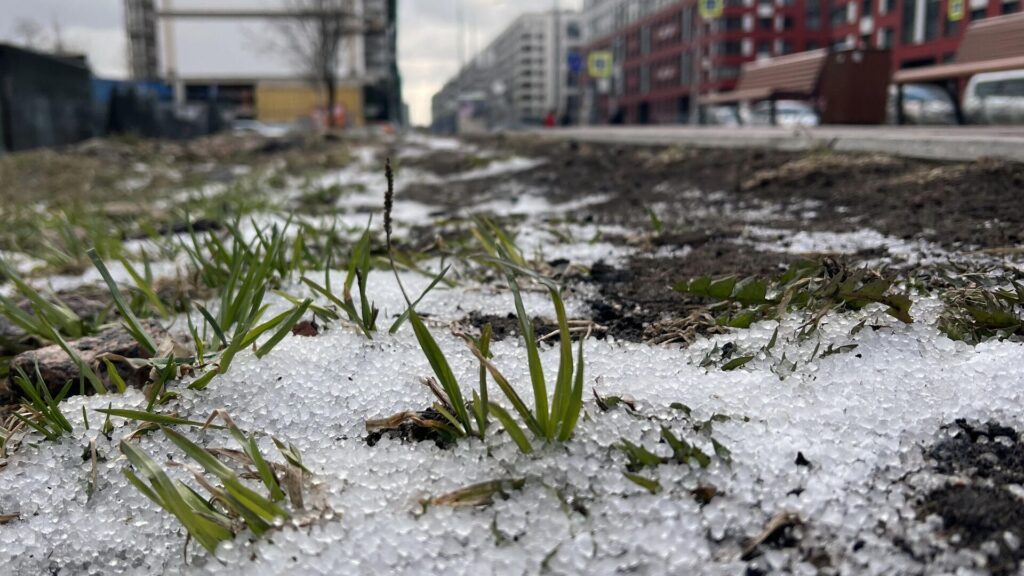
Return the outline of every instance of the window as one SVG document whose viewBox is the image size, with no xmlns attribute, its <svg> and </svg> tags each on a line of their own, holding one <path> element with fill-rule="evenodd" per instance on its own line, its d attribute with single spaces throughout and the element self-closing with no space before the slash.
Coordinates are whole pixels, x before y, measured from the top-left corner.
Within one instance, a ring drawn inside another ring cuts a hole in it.
<svg viewBox="0 0 1024 576">
<path fill-rule="evenodd" d="M 881 28 L 878 33 L 877 47 L 883 49 L 892 48 L 892 42 L 893 32 L 892 28 Z"/>
<path fill-rule="evenodd" d="M 1011 0 L 1007 2 L 1003 2 L 1002 7 L 1002 13 L 1005 14 L 1015 13 L 1020 11 L 1020 0 Z"/>
<path fill-rule="evenodd" d="M 780 47 L 780 54 L 788 54 L 793 53 L 793 46 L 791 42 L 787 40 L 782 40 Z"/>
<path fill-rule="evenodd" d="M 820 44 L 818 42 L 814 41 L 809 41 L 806 43 L 805 50 L 808 50 L 806 51 L 816 50 L 820 48 Z"/>
<path fill-rule="evenodd" d="M 757 54 L 759 56 L 770 56 L 772 51 L 771 47 L 771 43 L 768 41 L 758 41 Z"/>
<path fill-rule="evenodd" d="M 717 44 L 717 53 L 720 55 L 742 55 L 742 44 L 738 41 L 724 41 Z"/>
<path fill-rule="evenodd" d="M 692 52 L 686 51 L 681 53 L 680 64 L 680 81 L 682 85 L 688 85 L 692 82 L 693 76 L 693 69 L 694 65 L 693 61 Z"/>
<path fill-rule="evenodd" d="M 862 0 L 861 11 L 861 17 L 870 16 L 873 14 L 873 0 Z"/>
<path fill-rule="evenodd" d="M 959 34 L 960 28 L 960 21 L 948 21 L 947 19 L 945 27 L 945 37 L 955 37 Z"/>
<path fill-rule="evenodd" d="M 721 20 L 722 24 L 722 29 L 725 31 L 739 31 L 743 29 L 742 17 L 736 16 L 730 16 L 732 17 L 727 17 Z"/>
<path fill-rule="evenodd" d="M 642 55 L 646 55 L 650 53 L 651 46 L 650 37 L 650 31 L 649 27 L 645 26 L 640 29 L 640 51 Z"/>
<path fill-rule="evenodd" d="M 939 0 L 927 0 L 925 8 L 925 41 L 934 40 L 939 36 L 941 24 L 940 17 L 941 13 Z"/>
<path fill-rule="evenodd" d="M 641 94 L 647 94 L 650 89 L 650 78 L 649 69 L 648 65 L 644 64 L 640 70 L 640 90 Z"/>
<path fill-rule="evenodd" d="M 901 44 L 906 45 L 915 43 L 914 30 L 914 25 L 917 18 L 917 4 L 916 0 L 903 0 L 902 7 L 901 30 Z"/>
<path fill-rule="evenodd" d="M 713 69 L 713 76 L 718 80 L 728 80 L 738 78 L 740 71 L 740 67 L 736 66 L 721 66 Z"/>
<path fill-rule="evenodd" d="M 1004 81 L 1003 82 L 1003 88 L 1002 95 L 1017 98 L 1024 97 L 1024 79 L 1013 79 Z"/>
<path fill-rule="evenodd" d="M 816 31 L 821 29 L 821 9 L 820 0 L 807 0 L 805 7 L 805 27 L 810 31 Z"/>
<path fill-rule="evenodd" d="M 830 8 L 830 22 L 832 26 L 837 27 L 843 26 L 847 20 L 847 8 L 845 4 L 841 4 L 836 0 L 832 0 Z M 908 1 L 912 2 L 915 0 L 910 0 Z"/>
<path fill-rule="evenodd" d="M 566 26 L 566 34 L 567 38 L 572 39 L 580 39 L 580 27 L 578 23 L 572 22 Z"/>
<path fill-rule="evenodd" d="M 988 8 L 984 7 L 979 9 L 971 11 L 970 16 L 970 20 L 973 21 L 980 20 L 984 19 L 987 15 L 987 9 Z"/>
<path fill-rule="evenodd" d="M 768 31 L 772 30 L 773 26 L 773 22 L 771 17 L 762 17 L 758 19 L 758 29 L 764 31 Z"/>
<path fill-rule="evenodd" d="M 782 20 L 782 31 L 788 31 L 793 30 L 795 25 L 793 18 L 790 16 L 785 16 Z"/>
<path fill-rule="evenodd" d="M 691 41 L 693 36 L 693 25 L 694 7 L 685 7 L 681 13 L 682 40 L 685 42 Z"/>
</svg>

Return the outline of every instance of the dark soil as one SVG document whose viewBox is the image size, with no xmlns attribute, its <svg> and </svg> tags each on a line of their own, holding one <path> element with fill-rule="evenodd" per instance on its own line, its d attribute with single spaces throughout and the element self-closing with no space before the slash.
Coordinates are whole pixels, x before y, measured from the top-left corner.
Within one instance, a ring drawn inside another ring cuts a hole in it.
<svg viewBox="0 0 1024 576">
<path fill-rule="evenodd" d="M 498 315 L 485 315 L 473 310 L 463 322 L 479 330 L 483 328 L 486 324 L 490 324 L 492 328 L 492 341 L 500 341 L 510 337 L 515 338 L 520 335 L 520 326 L 518 318 L 513 312 L 504 316 Z M 538 338 L 558 329 L 558 325 L 554 321 L 537 317 L 532 318 L 533 329 Z"/>
<path fill-rule="evenodd" d="M 794 259 L 786 255 L 760 253 L 750 250 L 741 250 L 731 244 L 712 240 L 696 246 L 684 256 L 672 257 L 633 257 L 625 269 L 617 269 L 600 262 L 592 267 L 587 281 L 597 286 L 601 296 L 589 302 L 594 312 L 593 320 L 607 327 L 608 333 L 618 339 L 638 342 L 669 336 L 671 332 L 685 332 L 688 327 L 677 323 L 663 323 L 671 320 L 684 318 L 696 311 L 703 309 L 709 302 L 701 298 L 677 292 L 671 288 L 674 284 L 699 276 L 751 275 L 772 276 L 781 271 L 785 263 Z M 714 326 L 703 324 L 694 327 L 697 333 L 705 333 Z"/>
<path fill-rule="evenodd" d="M 737 240 L 748 225 L 794 230 L 848 231 L 868 227 L 899 238 L 921 238 L 948 246 L 968 244 L 986 248 L 1007 248 L 1021 241 L 1024 228 L 1024 205 L 1017 197 L 1024 182 L 1024 165 L 991 160 L 968 163 L 940 163 L 872 154 L 843 154 L 824 151 L 799 152 L 648 146 L 622 146 L 503 137 L 480 140 L 477 144 L 547 161 L 541 165 L 514 175 L 444 183 L 417 183 L 403 190 L 404 197 L 444 206 L 452 213 L 476 203 L 496 199 L 513 200 L 527 191 L 544 194 L 554 203 L 601 195 L 604 200 L 567 215 L 571 221 L 621 225 L 650 233 L 643 239 L 605 236 L 604 241 L 637 244 L 650 250 L 687 246 L 692 250 L 684 255 L 669 257 L 636 256 L 619 270 L 599 263 L 590 273 L 573 276 L 574 281 L 595 284 L 600 296 L 592 300 L 593 320 L 608 327 L 608 334 L 629 341 L 653 341 L 698 333 L 707 326 L 689 326 L 679 321 L 699 311 L 706 302 L 671 291 L 673 283 L 703 275 L 773 275 L 798 257 L 757 251 Z M 441 151 L 406 162 L 442 175 L 463 171 L 482 161 L 477 156 Z M 853 262 L 886 255 L 884 248 L 849 257 Z M 650 212 L 654 212 L 662 230 L 655 234 Z"/>
<path fill-rule="evenodd" d="M 587 209 L 598 220 L 627 224 L 644 224 L 648 219 L 645 208 L 658 203 L 666 203 L 661 219 L 670 227 L 685 223 L 694 203 L 680 197 L 682 191 L 697 189 L 706 192 L 725 191 L 731 196 L 723 201 L 739 205 L 768 202 L 780 206 L 782 220 L 792 219 L 804 226 L 840 230 L 859 223 L 900 238 L 920 237 L 947 245 L 965 243 L 985 247 L 997 247 L 1020 242 L 1024 228 L 1024 204 L 1018 201 L 1019 190 L 1024 186 L 1024 164 L 988 159 L 967 163 L 936 162 L 870 154 L 852 154 L 815 151 L 793 152 L 765 150 L 707 149 L 672 147 L 622 146 L 506 138 L 499 144 L 524 155 L 545 158 L 549 162 L 518 175 L 516 181 L 548 190 L 555 199 L 577 198 L 580 192 L 611 195 L 608 201 Z M 810 200 L 821 202 L 811 222 L 797 216 L 796 205 Z M 466 184 L 481 194 L 496 183 L 485 180 Z M 713 209 L 716 203 L 698 197 L 696 206 Z"/>
<path fill-rule="evenodd" d="M 919 502 L 918 511 L 921 518 L 933 514 L 942 517 L 945 534 L 955 546 L 980 550 L 988 541 L 996 544 L 998 552 L 988 551 L 988 569 L 997 576 L 1016 574 L 1024 557 L 1024 550 L 1019 544 L 1024 541 L 1024 500 L 1009 490 L 1008 485 L 1020 486 L 1024 479 L 1024 446 L 1016 430 L 994 423 L 974 425 L 961 420 L 956 423 L 958 431 L 954 437 L 940 442 L 927 451 L 927 455 L 934 463 L 934 471 L 952 477 L 947 484 L 924 495 Z M 1007 534 L 1014 545 L 1008 543 Z"/>
</svg>

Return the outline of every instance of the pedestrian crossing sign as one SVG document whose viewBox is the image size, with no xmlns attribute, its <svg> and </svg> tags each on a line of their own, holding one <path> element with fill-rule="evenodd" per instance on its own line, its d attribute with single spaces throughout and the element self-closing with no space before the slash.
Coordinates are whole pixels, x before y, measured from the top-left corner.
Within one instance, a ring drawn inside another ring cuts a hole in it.
<svg viewBox="0 0 1024 576">
<path fill-rule="evenodd" d="M 965 0 L 949 0 L 948 3 L 947 17 L 948 21 L 953 22 L 962 20 L 965 15 Z"/>
<path fill-rule="evenodd" d="M 588 54 L 588 75 L 593 78 L 609 78 L 612 74 L 613 54 L 608 51 L 595 51 Z"/>
<path fill-rule="evenodd" d="M 715 19 L 721 17 L 724 9 L 724 4 L 725 0 L 698 0 L 699 10 L 701 17 L 706 20 Z"/>
</svg>

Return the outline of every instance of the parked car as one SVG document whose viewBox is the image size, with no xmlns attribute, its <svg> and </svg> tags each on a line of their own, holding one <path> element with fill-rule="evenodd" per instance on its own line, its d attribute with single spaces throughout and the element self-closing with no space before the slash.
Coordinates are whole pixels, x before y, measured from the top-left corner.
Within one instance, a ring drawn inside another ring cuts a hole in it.
<svg viewBox="0 0 1024 576">
<path fill-rule="evenodd" d="M 1024 124 L 1024 69 L 1011 71 L 979 74 L 971 78 L 964 93 L 963 106 L 965 115 L 971 123 L 984 124 Z"/>
<path fill-rule="evenodd" d="M 903 88 L 903 98 L 904 120 L 906 124 L 921 125 L 948 125 L 957 123 L 954 106 L 949 93 L 940 86 L 931 84 L 906 84 Z M 887 124 L 897 124 L 898 120 L 896 111 L 897 89 L 895 85 L 890 85 L 887 109 Z"/>
<path fill-rule="evenodd" d="M 715 105 L 711 106 L 707 106 L 704 110 L 703 124 L 707 125 L 736 127 L 741 125 L 740 114 L 735 106 L 724 106 Z"/>
<path fill-rule="evenodd" d="M 817 114 L 810 104 L 796 100 L 777 100 L 775 104 L 776 110 L 776 125 L 784 127 L 808 126 L 816 126 L 820 123 Z M 771 125 L 771 101 L 762 101 L 753 105 L 750 110 L 750 124 L 757 126 L 766 126 Z"/>
</svg>

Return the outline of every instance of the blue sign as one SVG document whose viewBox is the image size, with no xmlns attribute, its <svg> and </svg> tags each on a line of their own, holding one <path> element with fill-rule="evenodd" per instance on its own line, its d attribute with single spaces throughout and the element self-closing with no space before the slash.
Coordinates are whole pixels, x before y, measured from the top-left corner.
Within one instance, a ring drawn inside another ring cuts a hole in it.
<svg viewBox="0 0 1024 576">
<path fill-rule="evenodd" d="M 582 71 L 583 67 L 583 59 L 580 53 L 574 52 L 570 52 L 568 55 L 568 67 L 570 72 L 578 74 Z"/>
</svg>

